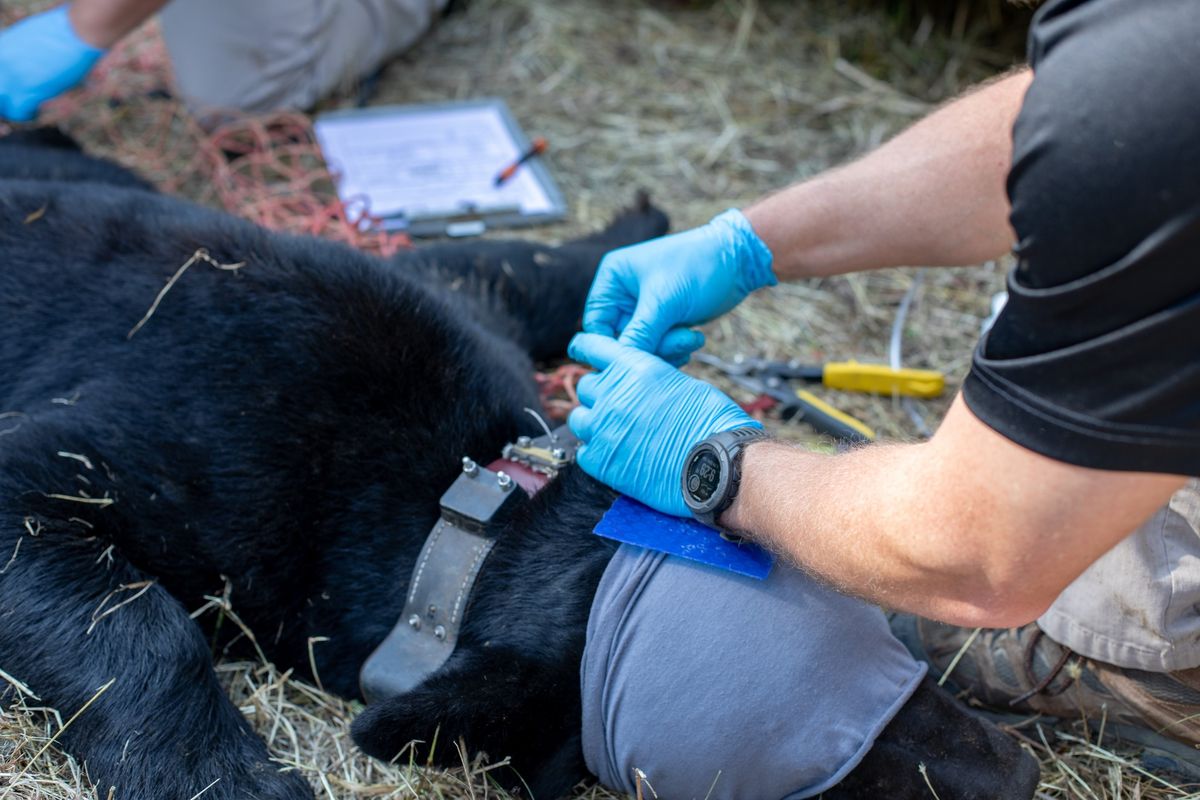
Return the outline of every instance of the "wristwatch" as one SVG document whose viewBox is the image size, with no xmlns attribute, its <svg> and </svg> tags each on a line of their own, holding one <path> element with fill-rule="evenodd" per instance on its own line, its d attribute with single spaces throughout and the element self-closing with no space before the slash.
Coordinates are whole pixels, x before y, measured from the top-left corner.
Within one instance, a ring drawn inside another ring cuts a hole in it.
<svg viewBox="0 0 1200 800">
<path fill-rule="evenodd" d="M 699 522 L 718 529 L 717 519 L 732 503 L 738 492 L 741 476 L 741 457 L 745 447 L 752 442 L 768 438 L 765 431 L 757 427 L 743 427 L 710 436 L 694 446 L 686 457 L 682 477 L 682 489 L 686 505 Z"/>
</svg>

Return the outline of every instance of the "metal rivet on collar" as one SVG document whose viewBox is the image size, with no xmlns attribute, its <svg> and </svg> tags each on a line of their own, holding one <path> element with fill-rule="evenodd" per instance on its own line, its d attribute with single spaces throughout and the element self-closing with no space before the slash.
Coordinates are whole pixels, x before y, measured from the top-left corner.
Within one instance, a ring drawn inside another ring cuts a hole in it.
<svg viewBox="0 0 1200 800">
<path fill-rule="evenodd" d="M 511 474 L 479 465 L 469 457 L 462 457 L 460 474 L 440 499 L 441 516 L 431 530 L 414 565 L 405 604 L 396 626 L 368 657 L 360 671 L 360 688 L 369 704 L 407 693 L 442 668 L 455 651 L 476 579 L 496 540 L 487 535 L 492 525 L 505 523 L 525 493 L 512 491 L 518 485 Z M 572 461 L 578 442 L 565 425 L 553 432 L 542 422 L 546 436 L 523 437 L 503 448 L 503 457 L 539 475 L 551 478 Z"/>
</svg>

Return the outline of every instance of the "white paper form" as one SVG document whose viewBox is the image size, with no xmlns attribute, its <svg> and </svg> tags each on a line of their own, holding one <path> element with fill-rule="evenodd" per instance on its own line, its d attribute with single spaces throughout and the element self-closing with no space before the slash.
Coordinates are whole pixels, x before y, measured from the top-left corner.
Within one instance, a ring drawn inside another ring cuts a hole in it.
<svg viewBox="0 0 1200 800">
<path fill-rule="evenodd" d="M 361 208 L 378 217 L 450 216 L 466 212 L 518 207 L 523 215 L 550 213 L 556 207 L 533 171 L 524 166 L 500 188 L 493 187 L 495 176 L 523 154 L 498 105 L 472 104 L 460 108 L 452 105 L 411 109 L 381 110 L 319 118 L 314 127 L 322 151 L 337 180 L 339 197 L 349 208 Z"/>
</svg>

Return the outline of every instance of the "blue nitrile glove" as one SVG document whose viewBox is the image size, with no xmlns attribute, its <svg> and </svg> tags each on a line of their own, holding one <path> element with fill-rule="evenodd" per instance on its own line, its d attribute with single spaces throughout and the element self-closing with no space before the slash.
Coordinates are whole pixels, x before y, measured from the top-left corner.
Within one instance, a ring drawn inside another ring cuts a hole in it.
<svg viewBox="0 0 1200 800">
<path fill-rule="evenodd" d="M 663 337 L 657 349 L 656 354 L 665 361 L 675 367 L 681 367 L 689 361 L 692 353 L 705 345 L 705 337 L 702 332 L 684 327 L 677 327 L 669 330 Z"/>
<path fill-rule="evenodd" d="M 0 119 L 27 121 L 33 119 L 40 105 L 80 83 L 105 51 L 90 45 L 79 38 L 68 19 L 67 6 L 63 5 L 25 19 L 0 32 Z"/>
<path fill-rule="evenodd" d="M 576 388 L 581 404 L 569 417 L 570 429 L 585 443 L 577 453 L 578 464 L 591 476 L 659 511 L 684 517 L 691 517 L 682 495 L 681 478 L 686 454 L 699 441 L 718 432 L 747 426 L 762 427 L 733 401 L 712 386 L 680 372 L 656 356 L 599 334 L 576 334 L 569 347 L 569 355 L 602 371 L 582 377 Z"/>
<path fill-rule="evenodd" d="M 662 340 L 672 328 L 702 324 L 731 310 L 754 290 L 777 283 L 772 270 L 772 254 L 740 211 L 731 208 L 700 228 L 614 251 L 603 259 L 591 288 L 583 316 L 583 331 L 617 337 L 624 344 L 667 357 L 668 353 L 661 349 Z"/>
</svg>

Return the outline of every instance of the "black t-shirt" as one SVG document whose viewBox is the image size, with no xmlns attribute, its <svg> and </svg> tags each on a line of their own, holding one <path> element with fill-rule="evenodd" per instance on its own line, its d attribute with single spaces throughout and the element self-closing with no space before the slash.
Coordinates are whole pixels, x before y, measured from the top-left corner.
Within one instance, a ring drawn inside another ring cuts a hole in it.
<svg viewBox="0 0 1200 800">
<path fill-rule="evenodd" d="M 965 400 L 976 416 L 1011 440 L 1057 460 L 1093 468 L 1200 475 L 1200 80 L 1200 11 L 1193 0 L 1167 0 L 1150 4 L 1135 0 L 1059 0 L 1042 7 L 1030 35 L 1030 57 L 1036 74 L 1014 131 L 1014 161 L 1008 184 L 1018 263 L 1008 279 L 1009 302 L 977 350 L 964 390 Z"/>
</svg>

